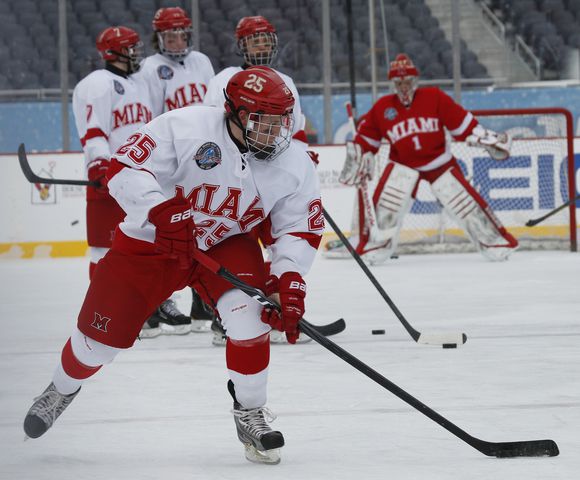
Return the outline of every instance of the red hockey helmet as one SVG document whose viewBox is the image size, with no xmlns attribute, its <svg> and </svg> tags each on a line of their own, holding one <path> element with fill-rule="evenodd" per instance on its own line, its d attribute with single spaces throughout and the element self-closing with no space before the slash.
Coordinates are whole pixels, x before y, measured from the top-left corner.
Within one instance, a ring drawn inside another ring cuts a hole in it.
<svg viewBox="0 0 580 480">
<path fill-rule="evenodd" d="M 244 57 L 245 63 L 249 65 L 259 66 L 261 65 L 270 66 L 274 61 L 278 53 L 278 40 L 275 28 L 267 19 L 262 16 L 251 16 L 249 17 L 243 17 L 238 23 L 235 33 L 240 54 Z"/>
<path fill-rule="evenodd" d="M 418 80 L 419 72 L 411 60 L 407 55 L 402 53 L 403 54 L 398 54 L 394 61 L 391 62 L 388 74 L 388 79 L 393 81 L 395 92 L 403 105 L 408 106 L 412 103 L 418 84 Z"/>
<path fill-rule="evenodd" d="M 161 54 L 176 61 L 180 61 L 184 59 L 193 48 L 192 22 L 183 9 L 179 7 L 158 8 L 152 23 L 157 40 L 156 46 Z"/>
<path fill-rule="evenodd" d="M 103 59 L 108 62 L 120 61 L 126 63 L 129 68 L 128 73 L 133 73 L 139 69 L 139 65 L 143 55 L 143 45 L 137 32 L 130 28 L 122 26 L 113 26 L 105 29 L 97 36 L 96 45 L 98 51 Z"/>
<path fill-rule="evenodd" d="M 293 117 L 292 113 L 295 101 L 294 96 L 281 77 L 271 68 L 262 66 L 248 68 L 239 72 L 232 77 L 226 86 L 225 93 L 226 100 L 225 107 L 230 119 L 236 123 L 244 132 L 244 137 L 248 148 L 255 158 L 261 160 L 271 160 L 280 154 L 289 147 L 293 128 Z"/>
</svg>

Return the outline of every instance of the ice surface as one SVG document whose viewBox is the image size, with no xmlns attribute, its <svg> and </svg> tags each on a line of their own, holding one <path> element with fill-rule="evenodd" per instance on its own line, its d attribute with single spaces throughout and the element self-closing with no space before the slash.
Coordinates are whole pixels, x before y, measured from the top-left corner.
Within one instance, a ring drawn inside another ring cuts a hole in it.
<svg viewBox="0 0 580 480">
<path fill-rule="evenodd" d="M 284 432 L 287 444 L 282 451 L 282 464 L 274 466 L 248 464 L 235 434 L 226 387 L 224 348 L 212 347 L 208 333 L 142 340 L 89 380 L 71 406 L 43 438 L 23 442 L 22 420 L 31 402 L 49 383 L 61 349 L 73 326 L 87 286 L 88 259 L 5 260 L 0 262 L 0 478 L 5 479 L 268 479 L 470 479 L 578 479 L 580 464 L 580 255 L 566 252 L 518 252 L 506 263 L 490 264 L 476 254 L 404 256 L 386 266 L 371 268 L 410 323 L 423 333 L 466 332 L 469 341 L 459 349 L 445 349 L 415 344 L 354 261 L 318 259 L 308 277 L 307 320 L 322 325 L 344 316 L 348 330 L 331 339 L 469 433 L 490 442 L 552 438 L 559 444 L 561 456 L 552 458 L 495 459 L 484 456 L 315 343 L 273 346 L 270 368 L 269 407 L 279 415 L 273 427 Z M 183 291 L 178 304 L 187 311 L 191 295 Z M 371 329 L 386 329 L 386 335 L 372 336 Z"/>
</svg>

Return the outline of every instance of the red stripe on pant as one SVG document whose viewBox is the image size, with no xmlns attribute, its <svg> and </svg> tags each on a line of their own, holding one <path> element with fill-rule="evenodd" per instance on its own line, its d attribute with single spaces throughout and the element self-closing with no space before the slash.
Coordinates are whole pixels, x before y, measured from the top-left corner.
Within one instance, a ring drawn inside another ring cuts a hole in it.
<svg viewBox="0 0 580 480">
<path fill-rule="evenodd" d="M 83 380 L 95 374 L 100 369 L 102 365 L 95 367 L 88 366 L 80 362 L 76 357 L 72 349 L 71 339 L 69 338 L 62 351 L 61 362 L 64 370 L 67 375 L 78 380 Z"/>
<path fill-rule="evenodd" d="M 246 340 L 237 340 L 227 339 L 226 348 L 226 364 L 228 369 L 244 375 L 249 375 L 256 374 L 266 369 L 269 365 L 270 351 L 269 332 L 254 339 Z"/>
</svg>

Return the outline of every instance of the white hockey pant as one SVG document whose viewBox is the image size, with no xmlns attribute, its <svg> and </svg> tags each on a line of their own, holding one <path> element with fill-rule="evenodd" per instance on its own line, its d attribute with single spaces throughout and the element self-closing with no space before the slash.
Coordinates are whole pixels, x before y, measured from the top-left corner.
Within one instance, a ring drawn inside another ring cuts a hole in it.
<svg viewBox="0 0 580 480">
<path fill-rule="evenodd" d="M 432 183 L 432 189 L 436 197 L 455 221 L 468 235 L 470 239 L 479 251 L 488 259 L 492 261 L 501 261 L 507 259 L 517 246 L 517 242 L 507 232 L 498 219 L 494 216 L 486 202 L 479 195 L 476 191 L 471 188 L 463 175 L 454 168 L 451 168 Z"/>
</svg>

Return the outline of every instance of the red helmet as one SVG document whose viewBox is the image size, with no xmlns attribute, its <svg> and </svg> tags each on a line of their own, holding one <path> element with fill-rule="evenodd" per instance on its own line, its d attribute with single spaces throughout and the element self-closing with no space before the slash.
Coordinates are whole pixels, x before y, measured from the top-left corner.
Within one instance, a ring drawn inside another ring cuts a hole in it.
<svg viewBox="0 0 580 480">
<path fill-rule="evenodd" d="M 274 27 L 267 19 L 262 16 L 252 16 L 248 17 L 243 17 L 238 23 L 235 33 L 239 50 L 244 59 L 246 64 L 251 65 L 258 66 L 262 65 L 269 66 L 274 62 L 278 52 L 278 41 L 276 31 Z"/>
<path fill-rule="evenodd" d="M 394 89 L 400 101 L 404 106 L 409 107 L 413 101 L 416 90 L 418 86 L 418 80 L 419 72 L 409 57 L 405 54 L 398 54 L 394 61 L 390 63 L 390 68 L 388 74 L 388 79 L 393 81 Z"/>
<path fill-rule="evenodd" d="M 388 79 L 391 80 L 396 77 L 419 76 L 419 72 L 409 57 L 406 54 L 402 53 L 398 54 L 395 60 L 390 63 L 390 68 L 388 74 Z"/>
<path fill-rule="evenodd" d="M 248 148 L 255 158 L 260 160 L 273 159 L 289 147 L 293 128 L 293 121 L 292 112 L 295 101 L 294 96 L 281 77 L 271 68 L 263 66 L 257 66 L 248 68 L 239 72 L 232 77 L 228 83 L 225 90 L 226 101 L 225 106 L 230 118 L 244 131 L 244 137 Z M 239 115 L 244 112 L 243 118 Z"/>
<path fill-rule="evenodd" d="M 127 61 L 129 68 L 129 73 L 139 70 L 139 63 L 142 58 L 142 44 L 139 36 L 137 32 L 130 28 L 122 26 L 114 26 L 104 29 L 97 37 L 96 46 L 102 58 L 107 62 L 116 61 Z M 124 48 L 127 53 L 122 53 Z"/>
<path fill-rule="evenodd" d="M 154 16 L 153 22 L 152 23 L 154 31 L 159 32 L 168 30 L 188 28 L 192 26 L 192 22 L 183 9 L 179 7 L 170 7 L 166 8 L 162 8 L 158 9 Z"/>
<path fill-rule="evenodd" d="M 183 60 L 192 51 L 193 46 L 192 22 L 183 9 L 179 7 L 158 8 L 153 20 L 153 28 L 155 32 L 156 40 L 154 43 L 155 48 L 163 55 L 178 62 Z"/>
</svg>

